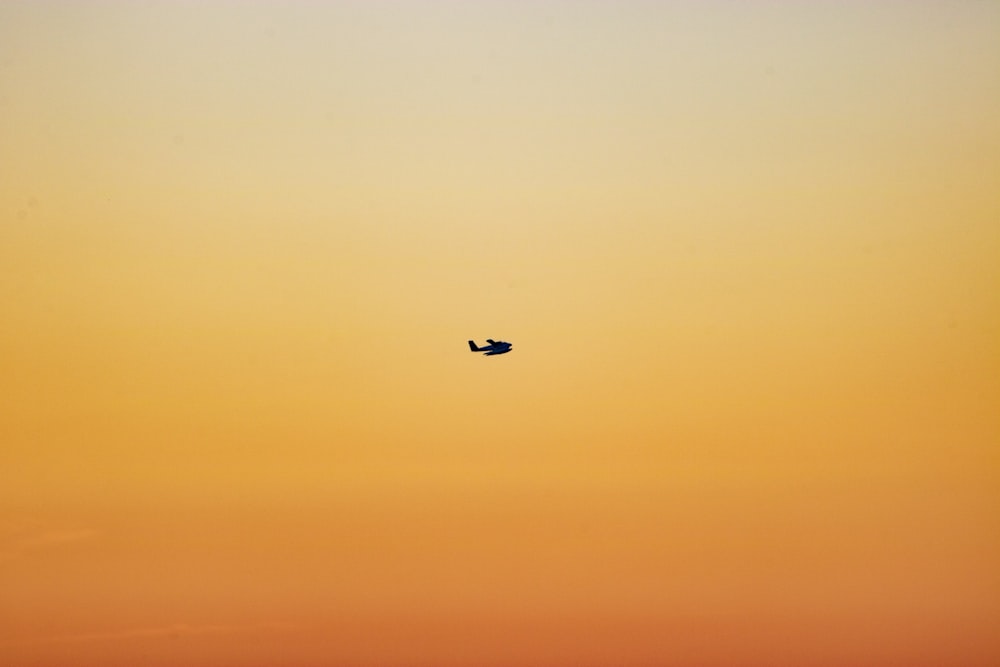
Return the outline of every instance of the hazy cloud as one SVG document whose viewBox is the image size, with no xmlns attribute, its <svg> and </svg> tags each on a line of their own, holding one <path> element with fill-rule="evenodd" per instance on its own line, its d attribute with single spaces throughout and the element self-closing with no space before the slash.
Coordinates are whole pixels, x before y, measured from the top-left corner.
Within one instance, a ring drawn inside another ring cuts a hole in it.
<svg viewBox="0 0 1000 667">
<path fill-rule="evenodd" d="M 98 535 L 98 531 L 86 528 L 66 527 L 47 527 L 34 522 L 23 521 L 19 522 L 7 522 L 0 530 L 0 563 L 4 563 L 37 551 L 58 547 L 90 539 Z"/>
<path fill-rule="evenodd" d="M 214 624 L 192 625 L 184 622 L 168 625 L 66 634 L 50 636 L 0 640 L 0 647 L 55 644 L 101 642 L 151 638 L 164 638 L 177 639 L 191 637 L 236 634 L 277 630 L 286 630 L 292 628 L 290 624 L 277 623 L 233 624 Z"/>
</svg>

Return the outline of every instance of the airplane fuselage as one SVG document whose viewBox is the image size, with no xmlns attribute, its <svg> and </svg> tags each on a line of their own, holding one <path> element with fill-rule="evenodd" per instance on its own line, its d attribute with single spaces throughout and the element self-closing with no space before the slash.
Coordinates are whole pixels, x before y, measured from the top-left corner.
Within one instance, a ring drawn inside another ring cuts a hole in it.
<svg viewBox="0 0 1000 667">
<path fill-rule="evenodd" d="M 495 341 L 489 338 L 487 341 L 489 345 L 482 347 L 477 346 L 475 342 L 470 339 L 469 344 L 470 350 L 474 352 L 481 352 L 485 353 L 484 356 L 493 356 L 506 353 L 512 351 L 512 344 L 504 341 Z"/>
</svg>

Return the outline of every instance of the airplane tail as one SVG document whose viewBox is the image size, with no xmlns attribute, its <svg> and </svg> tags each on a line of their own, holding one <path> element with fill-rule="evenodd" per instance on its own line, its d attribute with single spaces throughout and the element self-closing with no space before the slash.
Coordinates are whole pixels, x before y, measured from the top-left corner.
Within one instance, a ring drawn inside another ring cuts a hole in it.
<svg viewBox="0 0 1000 667">
<path fill-rule="evenodd" d="M 473 339 L 468 341 L 470 349 L 470 350 L 474 352 L 483 351 L 474 343 Z"/>
</svg>

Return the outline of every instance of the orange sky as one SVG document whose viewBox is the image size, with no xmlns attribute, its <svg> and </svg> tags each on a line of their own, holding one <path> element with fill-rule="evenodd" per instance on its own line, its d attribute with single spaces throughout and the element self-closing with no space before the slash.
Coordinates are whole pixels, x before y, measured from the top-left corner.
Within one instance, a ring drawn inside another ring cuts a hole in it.
<svg viewBox="0 0 1000 667">
<path fill-rule="evenodd" d="M 332 666 L 426 667 L 446 665 L 789 667 L 982 666 L 1000 663 L 1000 344 L 1000 9 L 989 3 L 857 3 L 847 6 L 629 2 L 77 3 L 67 1 L 0 4 L 0 663 L 43 667 Z M 513 341 L 514 353 L 492 359 L 469 353 L 466 339 Z"/>
</svg>

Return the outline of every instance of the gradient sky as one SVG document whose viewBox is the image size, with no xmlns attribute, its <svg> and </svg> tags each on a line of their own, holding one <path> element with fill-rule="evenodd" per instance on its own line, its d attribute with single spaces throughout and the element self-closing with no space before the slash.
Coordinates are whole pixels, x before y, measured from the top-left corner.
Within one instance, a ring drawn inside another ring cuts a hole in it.
<svg viewBox="0 0 1000 667">
<path fill-rule="evenodd" d="M 1000 663 L 1000 27 L 1000 5 L 990 2 L 755 3 L 719 2 L 66 2 L 0 3 L 0 664 L 46 667 L 376 666 L 983 667 Z M 512 340 L 514 353 L 492 359 L 468 353 L 466 339 Z"/>
</svg>

